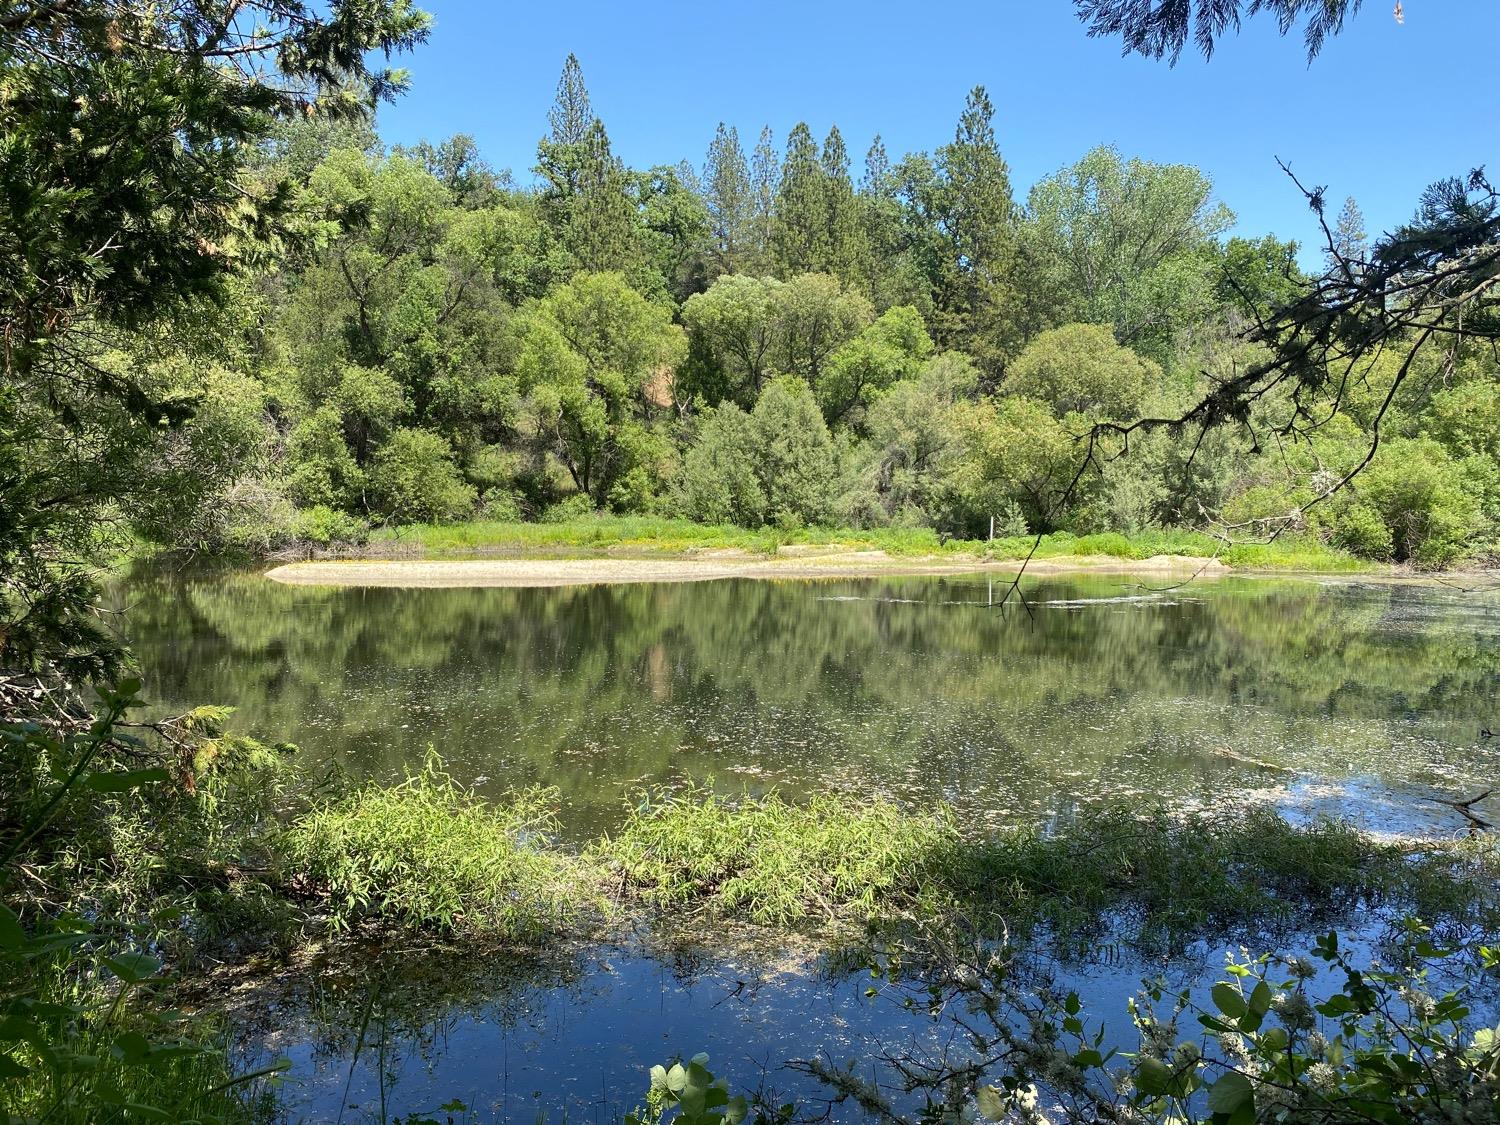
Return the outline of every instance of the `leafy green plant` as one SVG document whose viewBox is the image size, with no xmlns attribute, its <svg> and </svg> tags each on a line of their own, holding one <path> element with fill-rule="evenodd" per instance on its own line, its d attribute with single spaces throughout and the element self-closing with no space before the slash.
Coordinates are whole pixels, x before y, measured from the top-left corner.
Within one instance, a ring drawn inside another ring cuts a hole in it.
<svg viewBox="0 0 1500 1125">
<path fill-rule="evenodd" d="M 436 931 L 486 934 L 512 940 L 534 940 L 575 920 L 597 899 L 588 865 L 546 846 L 555 826 L 555 791 L 535 789 L 517 793 L 499 804 L 488 805 L 455 783 L 432 754 L 422 769 L 395 786 L 370 785 L 316 807 L 291 826 L 285 838 L 285 856 L 292 874 L 305 878 L 320 893 L 332 927 L 345 931 L 363 918 Z"/>
<path fill-rule="evenodd" d="M 160 959 L 147 950 L 160 949 L 179 913 L 170 907 L 139 923 L 122 920 L 119 910 L 101 910 L 96 884 L 69 888 L 85 914 L 59 908 L 47 894 L 16 895 L 13 883 L 23 866 L 29 885 L 55 880 L 58 824 L 73 822 L 79 801 L 94 809 L 135 798 L 174 779 L 163 765 L 138 765 L 151 749 L 122 727 L 128 712 L 138 705 L 139 681 L 99 689 L 100 708 L 84 728 L 71 730 L 32 721 L 6 725 L 0 732 L 15 764 L 43 762 L 47 766 L 10 808 L 24 811 L 0 857 L 0 889 L 13 902 L 25 902 L 30 918 L 0 901 L 0 1120 L 78 1122 L 111 1120 L 233 1122 L 259 1121 L 266 1111 L 262 1081 L 284 1068 L 282 1063 L 250 1073 L 236 1073 L 213 1026 L 164 1009 L 154 994 L 165 980 Z M 224 849 L 222 803 L 228 795 L 221 789 L 207 804 L 207 830 L 197 843 L 211 854 Z M 199 745 L 196 765 L 207 774 L 207 757 L 219 752 L 211 739 Z M 212 729 L 216 715 L 204 714 L 177 729 Z M 120 748 L 137 749 L 141 758 L 121 764 Z"/>
<path fill-rule="evenodd" d="M 656 1065 L 651 1068 L 646 1106 L 626 1115 L 625 1125 L 661 1125 L 667 1121 L 677 1125 L 739 1125 L 748 1118 L 748 1103 L 743 1096 L 729 1094 L 726 1081 L 715 1077 L 708 1069 L 708 1055 L 699 1053 L 685 1064 L 679 1061 L 668 1066 Z"/>
</svg>

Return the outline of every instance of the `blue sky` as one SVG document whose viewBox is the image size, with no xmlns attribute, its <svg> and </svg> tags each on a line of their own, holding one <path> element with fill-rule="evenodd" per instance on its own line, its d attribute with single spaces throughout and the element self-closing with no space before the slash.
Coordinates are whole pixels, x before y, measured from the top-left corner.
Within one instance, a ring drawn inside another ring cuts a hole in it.
<svg viewBox="0 0 1500 1125">
<path fill-rule="evenodd" d="M 1494 0 L 1406 0 L 1404 25 L 1392 19 L 1392 0 L 1368 0 L 1348 28 L 1308 66 L 1298 37 L 1282 41 L 1264 18 L 1222 43 L 1211 63 L 1186 53 L 1176 67 L 1121 54 L 1115 41 L 1087 39 L 1069 0 L 999 0 L 934 3 L 649 0 L 639 4 L 580 2 L 501 4 L 482 0 L 423 0 L 436 19 L 431 41 L 407 60 L 414 88 L 399 104 L 381 110 L 380 131 L 387 142 L 404 143 L 469 132 L 490 162 L 527 180 L 566 53 L 578 54 L 594 105 L 621 156 L 636 168 L 688 158 L 698 165 L 719 120 L 737 125 L 747 150 L 764 123 L 773 126 L 779 145 L 792 125 L 805 119 L 819 138 L 837 122 L 858 168 L 873 134 L 881 133 L 893 158 L 948 141 L 969 87 L 983 83 L 997 106 L 996 127 L 1019 200 L 1031 183 L 1103 142 L 1154 161 L 1193 163 L 1207 171 L 1244 232 L 1313 241 L 1318 233 L 1304 203 L 1274 163 L 1279 155 L 1309 184 L 1327 184 L 1332 201 L 1355 195 L 1372 234 L 1406 219 L 1424 185 L 1500 156 L 1500 84 L 1495 83 L 1500 7 Z"/>
</svg>

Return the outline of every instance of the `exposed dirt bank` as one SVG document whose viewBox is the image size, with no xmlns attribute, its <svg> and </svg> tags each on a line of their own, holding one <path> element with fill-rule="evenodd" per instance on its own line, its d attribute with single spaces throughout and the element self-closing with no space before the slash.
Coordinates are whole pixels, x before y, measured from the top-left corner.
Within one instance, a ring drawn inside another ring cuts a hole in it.
<svg viewBox="0 0 1500 1125">
<path fill-rule="evenodd" d="M 269 578 L 286 584 L 311 585 L 410 587 L 545 587 L 618 583 L 683 582 L 736 578 L 792 579 L 974 573 L 983 571 L 1014 572 L 1022 567 L 1019 561 L 992 562 L 962 557 L 897 558 L 880 551 L 857 551 L 806 556 L 784 555 L 773 558 L 717 550 L 689 559 L 632 559 L 628 558 L 492 559 L 427 561 L 334 560 L 300 562 L 279 566 L 267 572 Z M 1229 568 L 1215 559 L 1162 555 L 1138 561 L 1105 556 L 1072 556 L 1033 560 L 1026 569 L 1032 574 L 1083 571 L 1107 573 L 1155 573 L 1207 577 L 1229 573 Z"/>
</svg>

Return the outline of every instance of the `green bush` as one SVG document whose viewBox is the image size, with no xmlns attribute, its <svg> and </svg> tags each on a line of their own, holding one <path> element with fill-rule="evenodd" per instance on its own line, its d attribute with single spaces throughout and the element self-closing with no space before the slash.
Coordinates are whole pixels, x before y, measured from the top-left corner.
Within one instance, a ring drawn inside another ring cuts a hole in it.
<svg viewBox="0 0 1500 1125">
<path fill-rule="evenodd" d="M 714 913 L 765 923 L 783 923 L 809 918 L 875 918 L 916 895 L 922 875 L 957 838 L 954 822 L 946 813 L 924 816 L 909 814 L 889 802 L 860 803 L 833 796 L 815 796 L 807 804 L 793 805 L 774 795 L 737 805 L 696 787 L 680 795 L 653 794 L 642 797 L 619 832 L 596 850 L 642 898 L 659 905 L 710 904 Z"/>
<path fill-rule="evenodd" d="M 296 536 L 304 541 L 324 546 L 335 544 L 361 544 L 367 541 L 370 529 L 364 521 L 354 516 L 320 505 L 299 512 L 295 526 Z"/>
<path fill-rule="evenodd" d="M 393 787 L 371 785 L 317 808 L 300 818 L 286 833 L 285 855 L 292 872 L 307 877 L 322 894 L 331 924 L 343 930 L 365 919 L 418 929 L 466 933 L 522 941 L 539 939 L 575 920 L 597 896 L 587 865 L 547 847 L 555 826 L 555 791 L 531 790 L 514 794 L 501 804 L 487 804 L 456 784 L 430 756 L 423 770 Z"/>
<path fill-rule="evenodd" d="M 1336 518 L 1333 534 L 1334 542 L 1340 547 L 1362 557 L 1383 561 L 1391 559 L 1394 548 L 1394 541 L 1390 530 L 1378 512 L 1368 504 L 1356 503 L 1349 507 Z"/>
<path fill-rule="evenodd" d="M 1438 442 L 1429 439 L 1396 439 L 1383 446 L 1371 464 L 1354 480 L 1357 498 L 1377 514 L 1389 530 L 1394 558 L 1424 567 L 1440 567 L 1453 563 L 1468 553 L 1485 523 L 1477 488 L 1460 463 L 1453 460 Z"/>
<path fill-rule="evenodd" d="M 452 446 L 439 435 L 424 430 L 405 428 L 396 431 L 376 453 L 370 475 L 370 486 L 378 510 L 391 517 L 417 522 L 444 522 L 472 514 L 476 498 L 475 490 L 464 481 L 454 460 Z"/>
</svg>

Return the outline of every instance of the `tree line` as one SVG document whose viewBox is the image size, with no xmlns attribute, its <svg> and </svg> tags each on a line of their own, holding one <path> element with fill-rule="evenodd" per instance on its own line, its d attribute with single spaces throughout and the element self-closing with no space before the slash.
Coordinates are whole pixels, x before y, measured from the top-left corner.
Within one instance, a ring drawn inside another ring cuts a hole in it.
<svg viewBox="0 0 1500 1125">
<path fill-rule="evenodd" d="M 720 124 L 701 161 L 636 171 L 620 161 L 571 55 L 565 63 L 530 187 L 488 166 L 469 137 L 388 149 L 365 119 L 285 123 L 244 159 L 250 179 L 295 186 L 288 232 L 242 252 L 265 263 L 238 275 L 225 298 L 197 305 L 196 323 L 114 338 L 100 360 L 151 373 L 166 396 L 193 394 L 196 414 L 138 469 L 164 486 L 129 519 L 134 533 L 171 548 L 268 551 L 293 541 L 355 540 L 372 524 L 564 517 L 594 511 L 669 513 L 744 526 L 930 526 L 955 537 L 1005 534 L 1211 526 L 1252 534 L 1290 526 L 1369 557 L 1442 566 L 1484 547 L 1500 509 L 1497 367 L 1490 351 L 1455 340 L 1400 389 L 1393 435 L 1360 484 L 1317 512 L 1299 513 L 1327 475 L 1344 473 L 1362 457 L 1373 410 L 1395 374 L 1379 355 L 1362 360 L 1338 422 L 1268 448 L 1253 425 L 1114 440 L 1078 472 L 1091 426 L 1181 411 L 1266 350 L 1244 339 L 1258 308 L 1289 303 L 1309 286 L 1293 242 L 1226 235 L 1234 220 L 1201 170 L 1094 149 L 1016 198 L 985 89 L 971 91 L 948 143 L 892 161 L 877 136 L 857 177 L 837 126 L 821 142 L 800 122 L 780 146 L 767 127 L 747 154 L 735 126 Z M 1369 253 L 1362 217 L 1347 200 L 1336 231 L 1349 261 Z M 1291 390 L 1255 403 L 1268 428 L 1297 407 Z"/>
</svg>

